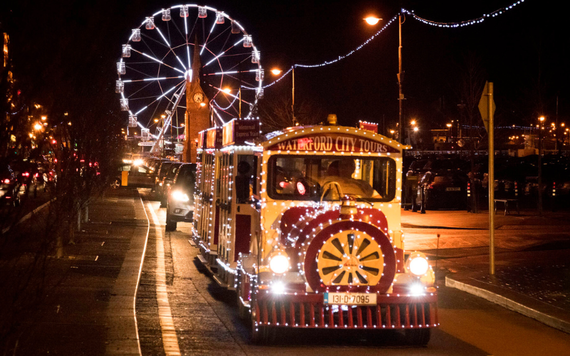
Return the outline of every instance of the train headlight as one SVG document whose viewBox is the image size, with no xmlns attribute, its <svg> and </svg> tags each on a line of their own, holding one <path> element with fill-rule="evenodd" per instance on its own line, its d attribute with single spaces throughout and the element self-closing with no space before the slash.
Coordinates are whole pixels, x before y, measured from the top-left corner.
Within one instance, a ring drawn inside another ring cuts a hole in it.
<svg viewBox="0 0 570 356">
<path fill-rule="evenodd" d="M 285 283 L 284 283 L 281 281 L 277 281 L 273 283 L 272 282 L 271 289 L 272 293 L 277 294 L 284 294 L 285 292 Z"/>
<path fill-rule="evenodd" d="M 413 274 L 417 276 L 422 276 L 426 274 L 429 268 L 429 264 L 428 263 L 427 258 L 423 253 L 417 252 L 413 252 L 409 257 L 406 262 L 406 266 L 409 271 Z"/>
<path fill-rule="evenodd" d="M 270 268 L 274 273 L 281 274 L 287 271 L 288 270 L 290 265 L 288 256 L 281 252 L 277 254 L 272 256 L 270 260 L 269 265 Z"/>
<path fill-rule="evenodd" d="M 180 191 L 173 191 L 171 194 L 172 199 L 176 201 L 184 202 L 188 202 L 189 200 L 189 199 L 188 195 Z"/>
<path fill-rule="evenodd" d="M 411 285 L 409 289 L 411 295 L 414 296 L 419 296 L 425 294 L 425 288 L 423 284 L 419 283 L 415 283 Z"/>
</svg>

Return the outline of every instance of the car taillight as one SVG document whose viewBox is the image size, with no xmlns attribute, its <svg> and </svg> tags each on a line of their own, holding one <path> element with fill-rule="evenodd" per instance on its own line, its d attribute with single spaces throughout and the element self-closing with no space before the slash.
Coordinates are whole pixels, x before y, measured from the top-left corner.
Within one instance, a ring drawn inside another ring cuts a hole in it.
<svg viewBox="0 0 570 356">
<path fill-rule="evenodd" d="M 5 184 L 10 184 L 10 179 L 4 179 L 3 182 Z"/>
<path fill-rule="evenodd" d="M 29 177 L 30 173 L 29 175 L 29 172 L 24 172 L 22 175 L 25 177 Z"/>
</svg>

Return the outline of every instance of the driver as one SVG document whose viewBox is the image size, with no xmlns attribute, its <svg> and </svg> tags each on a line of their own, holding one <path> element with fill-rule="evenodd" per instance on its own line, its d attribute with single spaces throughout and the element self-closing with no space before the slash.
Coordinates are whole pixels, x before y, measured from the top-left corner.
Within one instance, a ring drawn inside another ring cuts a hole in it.
<svg viewBox="0 0 570 356">
<path fill-rule="evenodd" d="M 339 183 L 344 194 L 351 195 L 355 195 L 363 197 L 372 197 L 375 193 L 374 189 L 366 182 L 362 180 L 353 178 L 352 177 L 355 171 L 356 167 L 355 161 L 352 159 L 344 159 L 331 162 L 327 170 L 327 175 L 325 178 L 325 182 L 335 181 Z"/>
</svg>

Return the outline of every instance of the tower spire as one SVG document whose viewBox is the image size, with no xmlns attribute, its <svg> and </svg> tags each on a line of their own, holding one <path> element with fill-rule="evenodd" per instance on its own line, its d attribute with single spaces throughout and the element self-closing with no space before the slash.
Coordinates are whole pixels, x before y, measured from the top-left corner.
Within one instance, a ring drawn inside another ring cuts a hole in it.
<svg viewBox="0 0 570 356">
<path fill-rule="evenodd" d="M 201 64 L 198 37 L 196 33 L 194 41 L 191 68 L 189 69 L 191 74 L 186 78 L 186 108 L 185 129 L 186 133 L 185 138 L 183 154 L 183 161 L 194 163 L 196 162 L 198 136 L 200 131 L 207 129 L 209 126 L 208 103 L 209 101 L 201 87 L 200 82 L 200 76 Z"/>
</svg>

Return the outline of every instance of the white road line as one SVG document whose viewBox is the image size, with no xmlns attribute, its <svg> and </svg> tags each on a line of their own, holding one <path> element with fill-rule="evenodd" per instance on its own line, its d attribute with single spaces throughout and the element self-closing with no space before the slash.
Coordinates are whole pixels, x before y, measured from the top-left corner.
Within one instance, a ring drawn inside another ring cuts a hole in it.
<svg viewBox="0 0 570 356">
<path fill-rule="evenodd" d="M 138 324 L 136 312 L 136 301 L 141 277 L 145 258 L 148 242 L 150 231 L 150 220 L 146 211 L 142 198 L 139 194 L 140 201 L 144 212 L 147 219 L 147 231 L 146 235 L 145 242 L 141 258 L 141 265 L 140 263 L 137 279 L 133 301 L 133 305 L 134 317 L 136 336 L 139 354 L 142 356 L 142 350 L 140 344 L 140 338 L 138 328 Z M 105 242 L 101 244 L 102 247 Z"/>
<path fill-rule="evenodd" d="M 147 207 L 151 214 L 153 221 L 156 234 L 156 254 L 157 258 L 156 275 L 156 289 L 158 305 L 159 317 L 162 333 L 163 344 L 166 355 L 181 355 L 179 347 L 175 328 L 172 316 L 168 297 L 168 293 L 166 284 L 166 280 L 163 233 L 162 227 L 159 222 L 159 220 L 151 204 L 152 203 L 147 203 Z"/>
</svg>

